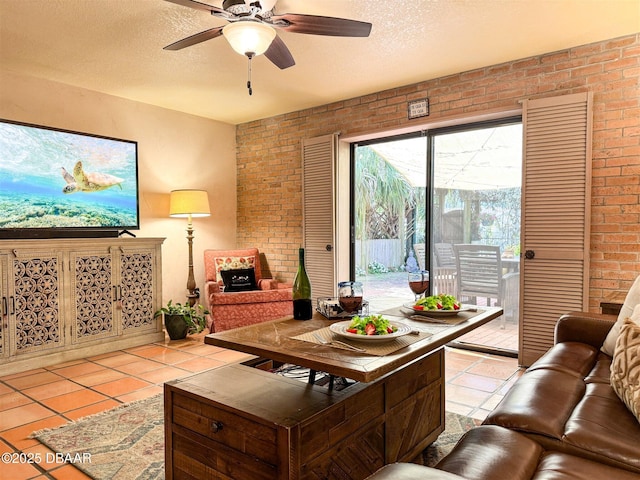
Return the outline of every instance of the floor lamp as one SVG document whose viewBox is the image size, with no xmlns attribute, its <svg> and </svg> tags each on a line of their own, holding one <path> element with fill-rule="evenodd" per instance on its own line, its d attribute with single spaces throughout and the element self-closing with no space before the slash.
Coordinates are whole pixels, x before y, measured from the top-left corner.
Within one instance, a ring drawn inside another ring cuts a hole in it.
<svg viewBox="0 0 640 480">
<path fill-rule="evenodd" d="M 210 216 L 210 210 L 207 192 L 203 190 L 175 190 L 170 192 L 170 217 L 187 218 L 188 220 L 187 230 L 188 250 L 188 260 L 189 264 L 187 284 L 188 295 L 187 296 L 189 305 L 193 306 L 199 297 L 199 290 L 196 285 L 193 268 L 193 253 L 192 249 L 193 239 L 193 231 L 192 218 L 197 217 L 206 217 Z"/>
</svg>

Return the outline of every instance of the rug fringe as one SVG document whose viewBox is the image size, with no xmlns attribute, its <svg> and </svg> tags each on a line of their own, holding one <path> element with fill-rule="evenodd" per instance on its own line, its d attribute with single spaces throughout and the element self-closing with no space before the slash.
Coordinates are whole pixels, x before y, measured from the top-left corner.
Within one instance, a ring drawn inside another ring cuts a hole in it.
<svg viewBox="0 0 640 480">
<path fill-rule="evenodd" d="M 79 422 L 92 419 L 98 419 L 102 417 L 107 416 L 120 410 L 126 409 L 154 399 L 158 397 L 163 397 L 163 392 L 143 399 L 136 400 L 131 402 L 123 403 L 122 404 L 105 411 L 98 413 L 89 415 L 72 420 L 60 426 L 50 428 L 46 428 L 32 432 L 27 438 L 31 439 L 36 438 L 41 435 L 48 434 L 52 432 Z"/>
</svg>

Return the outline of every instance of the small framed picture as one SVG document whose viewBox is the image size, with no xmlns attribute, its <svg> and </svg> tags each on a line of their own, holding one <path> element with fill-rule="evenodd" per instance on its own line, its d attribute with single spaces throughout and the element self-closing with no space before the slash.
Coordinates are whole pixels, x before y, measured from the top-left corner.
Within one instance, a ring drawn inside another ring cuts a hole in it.
<svg viewBox="0 0 640 480">
<path fill-rule="evenodd" d="M 427 98 L 418 100 L 412 101 L 408 103 L 408 119 L 411 119 L 428 116 L 429 114 L 429 99 Z"/>
</svg>

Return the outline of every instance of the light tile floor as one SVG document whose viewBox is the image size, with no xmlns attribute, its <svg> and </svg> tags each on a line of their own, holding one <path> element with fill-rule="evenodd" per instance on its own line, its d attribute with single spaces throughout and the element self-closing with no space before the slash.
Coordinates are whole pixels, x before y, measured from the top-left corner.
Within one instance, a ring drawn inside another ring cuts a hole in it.
<svg viewBox="0 0 640 480">
<path fill-rule="evenodd" d="M 245 354 L 203 344 L 203 334 L 182 340 L 151 344 L 11 375 L 0 377 L 0 454 L 15 454 L 2 457 L 3 461 L 0 467 L 0 478 L 9 480 L 38 479 L 84 479 L 89 478 L 71 465 L 48 463 L 30 464 L 10 461 L 18 454 L 38 455 L 45 460 L 50 450 L 29 436 L 34 431 L 44 428 L 53 428 L 82 417 L 104 411 L 124 403 L 149 397 L 161 392 L 163 382 L 248 358 Z M 516 359 L 447 348 L 445 360 L 446 370 L 446 406 L 447 410 L 481 419 L 493 408 L 521 373 Z"/>
</svg>

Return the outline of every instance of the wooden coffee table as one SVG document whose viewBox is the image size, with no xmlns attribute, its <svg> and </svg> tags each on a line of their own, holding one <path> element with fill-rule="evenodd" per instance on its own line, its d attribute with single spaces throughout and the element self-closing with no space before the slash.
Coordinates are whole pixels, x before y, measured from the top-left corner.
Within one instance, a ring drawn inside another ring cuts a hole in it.
<svg viewBox="0 0 640 480">
<path fill-rule="evenodd" d="M 317 314 L 310 321 L 297 321 L 290 317 L 205 336 L 205 343 L 256 355 L 256 361 L 229 365 L 165 384 L 165 425 L 166 477 L 170 479 L 190 475 L 195 478 L 216 478 L 240 480 L 281 479 L 362 479 L 387 463 L 412 460 L 444 430 L 444 344 L 503 314 L 501 308 L 483 308 L 477 312 L 459 313 L 462 324 L 442 326 L 388 315 L 392 321 L 397 320 L 422 332 L 411 344 L 383 356 L 350 351 L 292 338 L 325 328 L 335 322 Z M 290 363 L 359 381 L 343 390 L 332 390 L 250 367 L 262 362 Z"/>
</svg>

